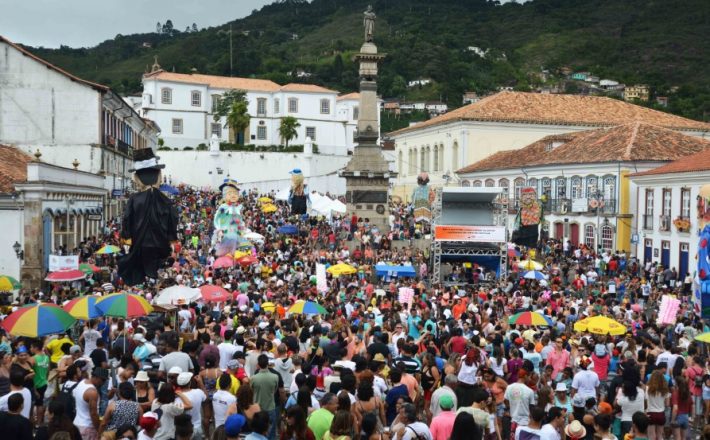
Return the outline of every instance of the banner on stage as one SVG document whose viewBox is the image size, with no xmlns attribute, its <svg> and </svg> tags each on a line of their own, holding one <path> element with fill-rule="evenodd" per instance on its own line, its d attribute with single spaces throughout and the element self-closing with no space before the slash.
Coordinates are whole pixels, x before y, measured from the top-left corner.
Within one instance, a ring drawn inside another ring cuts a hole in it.
<svg viewBox="0 0 710 440">
<path fill-rule="evenodd" d="M 435 241 L 446 241 L 469 242 L 478 243 L 489 242 L 496 242 L 501 243 L 506 241 L 505 232 L 505 227 L 501 226 L 495 226 L 451 225 L 437 225 L 435 229 Z"/>
<path fill-rule="evenodd" d="M 51 272 L 63 270 L 78 270 L 79 266 L 79 256 L 75 256 L 49 255 L 49 265 L 48 270 Z"/>
<path fill-rule="evenodd" d="M 407 304 L 407 309 L 411 308 L 412 304 L 413 304 L 414 290 L 411 288 L 404 287 L 400 287 L 399 290 L 398 300 L 400 304 Z"/>
<path fill-rule="evenodd" d="M 328 289 L 326 277 L 326 265 L 318 263 L 316 265 L 316 285 L 318 292 L 322 293 L 326 293 Z"/>
</svg>

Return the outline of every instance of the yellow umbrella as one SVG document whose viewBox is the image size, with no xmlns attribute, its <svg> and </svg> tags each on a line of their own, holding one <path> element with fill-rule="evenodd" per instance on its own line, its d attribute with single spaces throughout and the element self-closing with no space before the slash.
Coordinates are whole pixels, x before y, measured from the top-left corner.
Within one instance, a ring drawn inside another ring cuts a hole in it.
<svg viewBox="0 0 710 440">
<path fill-rule="evenodd" d="M 327 271 L 335 276 L 355 274 L 358 271 L 354 267 L 344 263 L 339 263 L 328 268 Z"/>
<path fill-rule="evenodd" d="M 260 197 L 258 200 L 259 202 L 264 203 L 272 203 L 272 199 L 268 197 Z"/>
<path fill-rule="evenodd" d="M 539 270 L 543 269 L 544 266 L 542 264 L 532 260 L 523 260 L 517 263 L 519 268 L 524 269 L 528 271 L 535 270 Z"/>
<path fill-rule="evenodd" d="M 710 344 L 710 332 L 706 332 L 695 337 L 695 340 L 702 342 L 704 342 Z"/>
<path fill-rule="evenodd" d="M 234 255 L 235 260 L 243 257 L 251 255 L 251 251 L 236 251 Z"/>
<path fill-rule="evenodd" d="M 625 334 L 627 330 L 626 326 L 610 318 L 603 316 L 593 316 L 576 322 L 574 325 L 574 330 L 578 332 L 585 332 L 585 331 L 596 334 L 605 335 L 609 334 L 614 336 L 623 335 Z"/>
<path fill-rule="evenodd" d="M 267 213 L 271 213 L 277 211 L 277 207 L 275 205 L 271 204 L 266 204 L 261 207 L 262 212 Z"/>
<path fill-rule="evenodd" d="M 266 302 L 261 304 L 261 309 L 267 312 L 274 312 L 276 308 L 276 304 L 275 304 L 271 302 Z"/>
</svg>

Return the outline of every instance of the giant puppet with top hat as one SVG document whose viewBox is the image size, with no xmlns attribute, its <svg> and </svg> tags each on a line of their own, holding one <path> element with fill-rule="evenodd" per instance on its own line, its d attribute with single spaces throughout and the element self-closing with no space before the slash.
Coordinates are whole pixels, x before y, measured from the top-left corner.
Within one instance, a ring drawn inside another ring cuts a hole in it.
<svg viewBox="0 0 710 440">
<path fill-rule="evenodd" d="M 126 241 L 130 240 L 130 251 L 118 260 L 118 273 L 127 285 L 134 285 L 144 283 L 146 278 L 157 278 L 157 271 L 171 254 L 171 242 L 176 241 L 178 218 L 177 211 L 168 197 L 158 189 L 162 180 L 161 171 L 166 165 L 157 163 L 159 159 L 150 148 L 134 150 L 134 167 L 128 171 L 134 172 L 133 178 L 138 190 L 129 199 L 123 214 L 121 237 Z"/>
<path fill-rule="evenodd" d="M 222 200 L 215 212 L 213 221 L 214 227 L 214 231 L 212 242 L 217 256 L 231 255 L 234 254 L 241 244 L 247 241 L 242 237 L 245 231 L 245 227 L 242 215 L 242 206 L 239 202 L 239 191 L 236 180 L 227 178 L 219 188 L 222 193 Z"/>
<path fill-rule="evenodd" d="M 306 214 L 309 200 L 308 190 L 304 180 L 304 176 L 300 168 L 296 168 L 289 172 L 291 175 L 291 187 L 289 192 L 288 201 L 291 208 L 291 215 L 299 215 Z"/>
</svg>

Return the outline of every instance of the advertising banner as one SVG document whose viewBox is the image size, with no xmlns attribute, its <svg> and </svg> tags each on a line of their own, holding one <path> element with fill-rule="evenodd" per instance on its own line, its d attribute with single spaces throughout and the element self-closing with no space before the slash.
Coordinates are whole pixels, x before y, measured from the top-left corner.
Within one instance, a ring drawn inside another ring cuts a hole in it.
<svg viewBox="0 0 710 440">
<path fill-rule="evenodd" d="M 49 258 L 49 271 L 51 272 L 63 270 L 78 270 L 79 264 L 79 256 L 72 256 L 50 255 Z"/>
<path fill-rule="evenodd" d="M 474 242 L 483 243 L 502 243 L 506 241 L 504 226 L 478 226 L 456 225 L 437 225 L 435 229 L 435 241 L 442 241 Z"/>
</svg>

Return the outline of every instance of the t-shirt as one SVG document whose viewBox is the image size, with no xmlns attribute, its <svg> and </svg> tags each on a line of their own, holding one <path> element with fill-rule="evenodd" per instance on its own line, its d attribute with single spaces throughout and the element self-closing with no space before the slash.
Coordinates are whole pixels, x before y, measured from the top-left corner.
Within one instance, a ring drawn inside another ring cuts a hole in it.
<svg viewBox="0 0 710 440">
<path fill-rule="evenodd" d="M 401 438 L 395 435 L 394 440 L 416 440 L 420 437 L 428 440 L 432 440 L 432 435 L 427 425 L 418 421 L 407 425 Z"/>
<path fill-rule="evenodd" d="M 227 342 L 222 342 L 217 346 L 219 353 L 219 368 L 223 371 L 227 369 L 227 365 L 232 358 L 234 354 L 237 350 L 237 348 L 234 344 Z"/>
<path fill-rule="evenodd" d="M 206 394 L 200 389 L 191 389 L 183 393 L 190 400 L 192 405 L 192 409 L 188 412 L 191 416 L 191 419 L 193 426 L 197 427 L 201 425 L 201 410 L 202 404 L 207 398 Z"/>
<path fill-rule="evenodd" d="M 32 425 L 28 419 L 20 415 L 1 412 L 0 415 L 0 431 L 7 433 L 13 433 L 12 437 L 7 434 L 6 438 L 12 438 L 16 440 L 32 440 Z M 40 438 L 39 430 L 37 438 Z"/>
<path fill-rule="evenodd" d="M 32 406 L 32 393 L 26 388 L 24 388 L 20 391 L 11 391 L 7 394 L 1 397 L 0 398 L 0 411 L 8 411 L 8 400 L 11 395 L 20 393 L 24 399 L 24 403 L 23 408 L 21 413 L 25 418 L 29 419 Z"/>
<path fill-rule="evenodd" d="M 107 352 L 103 349 L 98 349 L 98 348 L 90 352 L 90 357 L 95 367 L 100 367 L 102 366 L 104 362 L 108 362 Z"/>
<path fill-rule="evenodd" d="M 439 415 L 433 418 L 430 425 L 430 430 L 433 440 L 448 440 L 452 431 L 454 423 L 457 413 L 453 411 L 442 411 Z"/>
<path fill-rule="evenodd" d="M 527 385 L 517 382 L 507 387 L 504 395 L 505 399 L 509 401 L 510 407 L 510 412 L 512 421 L 520 425 L 526 425 L 529 423 L 530 405 L 533 405 L 535 401 L 535 393 Z"/>
<path fill-rule="evenodd" d="M 91 353 L 96 347 L 96 343 L 101 336 L 101 333 L 94 329 L 88 329 L 83 332 L 84 346 L 84 353 Z"/>
<path fill-rule="evenodd" d="M 617 403 L 621 409 L 621 422 L 631 422 L 633 414 L 637 412 L 644 412 L 645 402 L 645 391 L 639 387 L 637 389 L 637 396 L 632 400 L 628 397 L 620 390 L 617 395 Z"/>
<path fill-rule="evenodd" d="M 542 361 L 542 358 L 540 354 L 534 351 L 530 352 L 528 352 L 524 354 L 523 358 L 532 362 L 535 372 L 538 373 L 540 372 L 539 366 Z"/>
<path fill-rule="evenodd" d="M 65 336 L 63 338 L 50 341 L 47 345 L 47 349 L 49 350 L 51 355 L 50 359 L 52 363 L 58 364 L 60 360 L 64 355 L 64 353 L 61 349 L 62 345 L 66 343 L 74 345 L 72 340 Z"/>
<path fill-rule="evenodd" d="M 41 388 L 47 385 L 48 381 L 47 381 L 50 364 L 50 359 L 48 355 L 41 353 L 33 356 L 35 362 L 33 366 L 33 370 L 35 373 L 33 380 L 34 387 L 37 389 Z"/>
<path fill-rule="evenodd" d="M 218 426 L 224 425 L 227 415 L 228 408 L 231 404 L 236 402 L 236 397 L 227 391 L 221 390 L 217 390 L 214 394 L 212 398 L 212 403 L 214 414 L 215 423 L 215 427 L 220 427 Z"/>
<path fill-rule="evenodd" d="M 188 372 L 192 371 L 193 365 L 192 361 L 188 354 L 181 352 L 172 352 L 163 357 L 160 361 L 159 367 L 159 371 L 169 371 L 172 367 L 176 366 L 181 368 L 183 372 Z"/>
<path fill-rule="evenodd" d="M 386 406 L 386 413 L 387 425 L 391 425 L 396 417 L 397 413 L 396 403 L 399 398 L 403 396 L 408 396 L 408 390 L 406 385 L 400 384 L 391 388 L 387 393 L 385 398 Z"/>
<path fill-rule="evenodd" d="M 540 430 L 540 440 L 560 440 L 561 438 L 559 433 L 551 424 L 547 424 L 542 426 Z"/>
<path fill-rule="evenodd" d="M 577 390 L 577 394 L 585 398 L 596 398 L 596 389 L 600 383 L 598 375 L 594 371 L 584 370 L 580 370 L 573 378 L 571 387 Z"/>
<path fill-rule="evenodd" d="M 330 428 L 332 421 L 335 415 L 325 408 L 322 408 L 315 411 L 308 417 L 307 422 L 308 426 L 314 434 L 316 440 L 322 440 L 323 436 Z"/>
<path fill-rule="evenodd" d="M 515 433 L 515 440 L 540 440 L 540 430 L 538 429 L 530 428 L 526 426 L 517 426 Z"/>
</svg>

